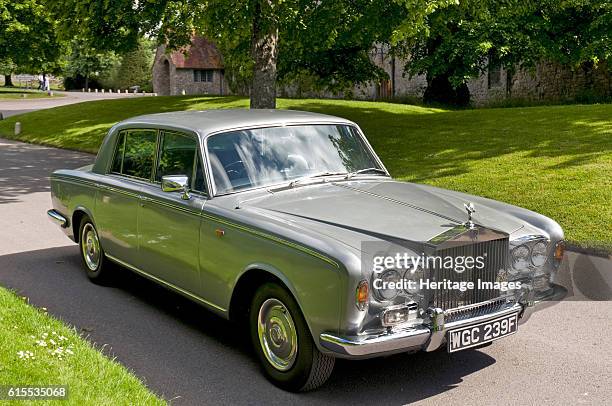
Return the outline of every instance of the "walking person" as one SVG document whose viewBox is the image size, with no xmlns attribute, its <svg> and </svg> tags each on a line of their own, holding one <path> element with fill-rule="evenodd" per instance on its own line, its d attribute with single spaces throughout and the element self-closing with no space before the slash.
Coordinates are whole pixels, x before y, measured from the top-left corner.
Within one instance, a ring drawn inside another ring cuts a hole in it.
<svg viewBox="0 0 612 406">
<path fill-rule="evenodd" d="M 39 83 L 37 91 L 38 90 L 44 90 L 44 79 L 42 74 L 39 74 L 38 77 L 38 83 Z"/>
<path fill-rule="evenodd" d="M 50 86 L 49 77 L 47 76 L 45 76 L 44 83 L 44 89 L 45 91 L 49 91 L 50 90 Z"/>
</svg>

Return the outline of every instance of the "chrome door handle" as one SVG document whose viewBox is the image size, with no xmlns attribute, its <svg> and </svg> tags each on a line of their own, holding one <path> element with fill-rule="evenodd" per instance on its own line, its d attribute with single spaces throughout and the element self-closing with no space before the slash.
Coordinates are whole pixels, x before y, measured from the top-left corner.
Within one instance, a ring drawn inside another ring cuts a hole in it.
<svg viewBox="0 0 612 406">
<path fill-rule="evenodd" d="M 141 208 L 142 207 L 144 207 L 146 202 L 152 202 L 153 200 L 154 199 L 144 196 L 140 195 L 139 198 Z"/>
</svg>

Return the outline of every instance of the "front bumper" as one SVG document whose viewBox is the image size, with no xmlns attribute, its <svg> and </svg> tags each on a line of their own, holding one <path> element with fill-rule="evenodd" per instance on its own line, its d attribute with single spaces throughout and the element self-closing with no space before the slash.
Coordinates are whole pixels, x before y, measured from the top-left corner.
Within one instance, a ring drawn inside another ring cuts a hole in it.
<svg viewBox="0 0 612 406">
<path fill-rule="evenodd" d="M 566 295 L 567 290 L 559 285 L 554 285 L 548 296 L 522 304 L 514 303 L 505 308 L 483 315 L 453 322 L 445 323 L 443 310 L 437 309 L 429 309 L 433 323 L 429 325 L 421 325 L 402 330 L 392 330 L 379 334 L 352 336 L 342 336 L 326 333 L 320 335 L 320 345 L 336 356 L 344 358 L 369 358 L 401 352 L 434 351 L 446 342 L 446 334 L 449 330 L 483 322 L 514 313 L 519 312 L 519 324 L 523 323 L 529 318 L 536 308 L 547 307 L 542 305 L 560 300 Z"/>
</svg>

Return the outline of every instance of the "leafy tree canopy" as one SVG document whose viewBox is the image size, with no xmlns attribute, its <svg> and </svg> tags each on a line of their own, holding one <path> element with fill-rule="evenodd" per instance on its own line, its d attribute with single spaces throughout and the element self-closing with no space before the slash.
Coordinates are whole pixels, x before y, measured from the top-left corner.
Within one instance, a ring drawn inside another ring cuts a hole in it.
<svg viewBox="0 0 612 406">
<path fill-rule="evenodd" d="M 3 61 L 4 71 L 8 67 L 12 67 L 11 71 L 19 69 L 26 72 L 47 71 L 55 71 L 58 67 L 57 63 L 62 51 L 62 45 L 56 38 L 56 24 L 42 0 L 0 0 L 0 61 Z"/>
<path fill-rule="evenodd" d="M 307 71 L 326 84 L 341 86 L 350 82 L 360 82 L 385 75 L 372 64 L 367 54 L 373 43 L 410 38 L 426 30 L 426 16 L 454 0 L 348 0 L 326 1 L 304 0 L 193 0 L 134 1 L 130 0 L 99 1 L 77 0 L 50 0 L 61 19 L 61 32 L 68 37 L 75 35 L 86 36 L 91 44 L 101 49 L 125 50 L 135 48 L 138 37 L 147 34 L 174 48 L 187 44 L 193 32 L 202 33 L 217 43 L 225 58 L 226 69 L 235 77 L 248 83 L 257 70 L 273 67 L 269 80 L 276 80 L 277 65 L 280 78 L 297 71 Z M 267 52 L 266 58 L 258 60 L 257 56 Z M 257 63 L 265 65 L 256 68 Z"/>
</svg>

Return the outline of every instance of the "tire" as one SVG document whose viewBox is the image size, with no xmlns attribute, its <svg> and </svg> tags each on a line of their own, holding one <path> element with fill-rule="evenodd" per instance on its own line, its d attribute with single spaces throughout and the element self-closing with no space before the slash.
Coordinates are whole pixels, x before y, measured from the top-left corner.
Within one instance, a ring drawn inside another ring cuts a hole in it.
<svg viewBox="0 0 612 406">
<path fill-rule="evenodd" d="M 110 281 L 111 277 L 110 266 L 109 262 L 106 258 L 98 237 L 97 229 L 89 217 L 85 216 L 81 220 L 79 228 L 79 250 L 82 263 L 88 277 L 93 282 L 102 284 Z"/>
<path fill-rule="evenodd" d="M 257 290 L 253 298 L 250 310 L 250 330 L 252 343 L 265 375 L 274 384 L 283 389 L 295 392 L 312 390 L 324 384 L 331 374 L 336 359 L 320 352 L 315 345 L 305 320 L 294 298 L 286 289 L 275 283 L 265 283 Z"/>
</svg>

